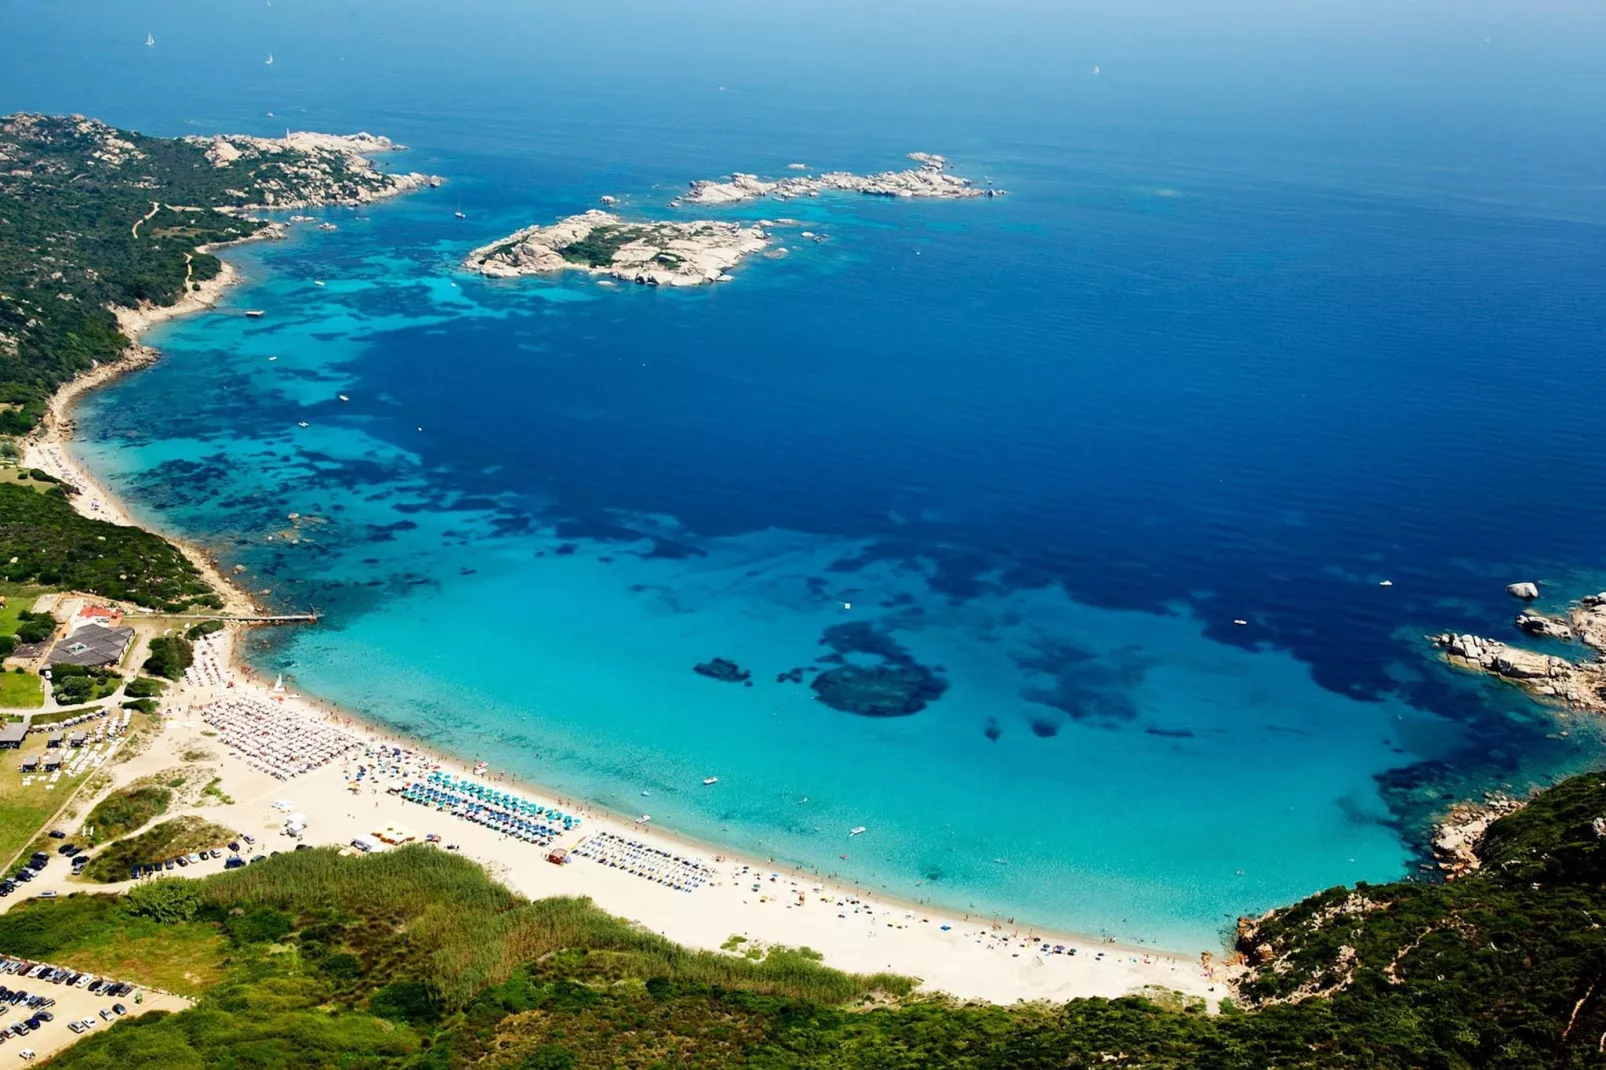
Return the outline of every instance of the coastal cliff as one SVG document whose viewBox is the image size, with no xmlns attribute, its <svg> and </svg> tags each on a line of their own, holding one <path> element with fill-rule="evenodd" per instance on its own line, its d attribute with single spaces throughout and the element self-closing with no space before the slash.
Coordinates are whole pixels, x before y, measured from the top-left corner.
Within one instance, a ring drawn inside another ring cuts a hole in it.
<svg viewBox="0 0 1606 1070">
<path fill-rule="evenodd" d="M 591 210 L 550 225 L 529 227 L 470 252 L 463 262 L 466 268 L 487 276 L 504 278 L 578 270 L 648 285 L 687 286 L 731 280 L 728 271 L 748 255 L 762 250 L 771 243 L 771 235 L 756 225 L 711 221 L 681 222 L 629 222 L 610 212 Z"/>
<path fill-rule="evenodd" d="M 421 174 L 392 174 L 378 167 L 369 156 L 399 148 L 386 137 L 288 132 L 282 140 L 233 135 L 155 138 L 83 117 L 18 113 L 0 117 L 0 250 L 0 397 L 0 434 L 26 434 L 41 422 L 50 394 L 76 376 L 121 357 L 129 343 L 126 309 L 145 314 L 196 306 L 215 280 L 225 279 L 223 263 L 208 251 L 240 241 L 280 234 L 283 226 L 250 217 L 253 210 L 360 204 L 433 185 L 441 181 Z"/>
<path fill-rule="evenodd" d="M 752 174 L 736 172 L 727 180 L 701 180 L 692 182 L 683 202 L 704 205 L 721 205 L 766 198 L 789 200 L 797 197 L 816 196 L 823 192 L 850 192 L 868 195 L 903 198 L 938 198 L 953 199 L 1003 195 L 1004 191 L 989 187 L 977 188 L 972 181 L 949 173 L 946 159 L 939 155 L 916 152 L 907 155 L 919 165 L 906 170 L 864 175 L 838 171 L 826 172 L 816 176 L 800 175 L 768 181 Z"/>
</svg>

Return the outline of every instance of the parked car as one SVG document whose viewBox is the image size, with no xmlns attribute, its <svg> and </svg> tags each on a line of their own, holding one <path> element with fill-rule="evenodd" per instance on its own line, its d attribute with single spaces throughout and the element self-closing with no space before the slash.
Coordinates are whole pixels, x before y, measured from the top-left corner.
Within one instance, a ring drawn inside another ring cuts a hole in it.
<svg viewBox="0 0 1606 1070">
<path fill-rule="evenodd" d="M 254 864 L 254 863 L 259 862 L 265 860 L 266 856 L 259 854 L 252 857 L 249 861 Z"/>
<path fill-rule="evenodd" d="M 178 856 L 176 859 L 172 860 L 168 863 L 169 867 L 175 862 L 179 867 L 186 867 L 190 864 L 187 856 Z"/>
<path fill-rule="evenodd" d="M 37 898 L 42 899 L 53 899 L 57 897 L 58 893 L 54 890 L 46 890 L 38 893 Z"/>
<path fill-rule="evenodd" d="M 199 863 L 202 859 L 202 855 L 199 853 L 192 852 L 187 856 L 190 863 L 193 864 Z"/>
<path fill-rule="evenodd" d="M 36 1016 L 38 1018 L 46 1022 L 54 1021 L 54 1015 L 48 1011 L 40 1010 Z"/>
<path fill-rule="evenodd" d="M 251 835 L 242 833 L 242 840 L 248 845 L 256 843 L 255 839 Z"/>
<path fill-rule="evenodd" d="M 64 831 L 57 829 L 49 830 L 48 837 L 56 839 L 64 839 L 67 835 Z"/>
<path fill-rule="evenodd" d="M 172 870 L 175 864 L 173 859 L 167 859 L 163 865 L 164 870 Z"/>
<path fill-rule="evenodd" d="M 211 848 L 210 854 L 211 858 L 216 859 L 222 856 L 222 849 L 217 847 Z"/>
<path fill-rule="evenodd" d="M 118 1016 L 122 1016 L 126 1014 L 127 1010 L 124 1004 L 120 1003 L 117 1003 L 112 1006 L 111 1010 Z"/>
<path fill-rule="evenodd" d="M 110 1009 L 103 1008 L 98 1012 L 102 1020 L 110 1020 L 114 1017 Z"/>
<path fill-rule="evenodd" d="M 237 855 L 232 855 L 225 860 L 224 865 L 225 870 L 231 870 L 243 867 L 248 863 Z"/>
<path fill-rule="evenodd" d="M 295 848 L 296 851 L 310 850 L 312 849 L 311 845 L 303 843 L 298 843 Z"/>
<path fill-rule="evenodd" d="M 84 1032 L 86 1027 L 82 1025 L 79 1021 L 74 1020 L 68 1022 L 68 1028 L 75 1034 L 80 1034 Z"/>
</svg>

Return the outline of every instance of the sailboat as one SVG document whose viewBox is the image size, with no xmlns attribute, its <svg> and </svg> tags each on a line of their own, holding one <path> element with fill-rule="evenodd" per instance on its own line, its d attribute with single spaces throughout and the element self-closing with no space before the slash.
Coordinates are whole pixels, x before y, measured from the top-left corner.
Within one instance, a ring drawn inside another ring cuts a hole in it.
<svg viewBox="0 0 1606 1070">
<path fill-rule="evenodd" d="M 148 32 L 145 44 L 148 47 L 154 47 L 155 41 L 154 36 Z"/>
<path fill-rule="evenodd" d="M 266 65 L 272 65 L 274 61 L 270 51 L 265 61 Z"/>
</svg>

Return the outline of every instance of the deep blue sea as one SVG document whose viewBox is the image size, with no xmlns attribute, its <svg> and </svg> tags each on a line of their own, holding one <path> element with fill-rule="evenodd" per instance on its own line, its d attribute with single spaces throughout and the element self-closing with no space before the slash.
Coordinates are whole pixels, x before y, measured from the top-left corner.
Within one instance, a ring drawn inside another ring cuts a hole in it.
<svg viewBox="0 0 1606 1070">
<path fill-rule="evenodd" d="M 318 212 L 338 226 L 230 253 L 247 278 L 219 310 L 153 332 L 161 363 L 94 396 L 84 408 L 82 453 L 153 525 L 206 543 L 278 605 L 326 613 L 319 627 L 259 634 L 254 659 L 306 689 L 455 751 L 690 835 L 952 906 L 1185 948 L 1215 946 L 1230 920 L 1338 883 L 1414 874 L 1422 822 L 1448 798 L 1537 782 L 1601 760 L 1598 732 L 1438 666 L 1421 637 L 1444 628 L 1510 634 L 1510 581 L 1538 579 L 1554 603 L 1606 586 L 1606 451 L 1599 446 L 1606 401 L 1606 18 L 1596 6 L 1330 3 L 1300 5 L 828 3 L 785 11 L 760 5 L 313 3 L 19 3 L 0 47 L 0 108 L 84 112 L 153 134 L 371 129 L 412 146 L 387 164 L 446 176 L 444 188 L 365 209 Z M 721 218 L 798 217 L 831 240 L 742 265 L 734 282 L 689 293 L 600 287 L 586 277 L 490 283 L 458 272 L 462 253 L 502 234 L 620 197 L 627 214 L 658 218 L 687 181 L 739 171 L 895 168 L 914 149 L 947 154 L 955 171 L 1011 190 L 1000 200 L 906 204 L 847 196 L 723 210 Z M 841 664 L 916 666 L 941 692 L 917 714 L 868 718 L 817 702 L 808 680 Z M 750 688 L 691 671 L 718 656 L 753 672 Z"/>
</svg>

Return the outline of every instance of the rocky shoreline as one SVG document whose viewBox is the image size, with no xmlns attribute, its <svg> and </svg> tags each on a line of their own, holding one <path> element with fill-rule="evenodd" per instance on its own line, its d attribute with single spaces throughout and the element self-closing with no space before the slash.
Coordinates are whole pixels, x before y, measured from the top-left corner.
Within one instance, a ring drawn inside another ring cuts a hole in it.
<svg viewBox="0 0 1606 1070">
<path fill-rule="evenodd" d="M 269 163 L 279 165 L 283 178 L 267 178 L 259 173 L 253 176 L 262 201 L 228 207 L 234 211 L 304 208 L 335 205 L 355 206 L 444 183 L 442 178 L 417 172 L 393 173 L 381 170 L 370 156 L 405 149 L 387 137 L 361 132 L 351 135 L 287 131 L 284 138 L 263 138 L 245 135 L 188 136 L 181 141 L 205 147 L 205 157 L 215 168 L 248 167 Z"/>
<path fill-rule="evenodd" d="M 760 226 L 716 221 L 670 222 L 628 222 L 614 213 L 594 209 L 546 226 L 532 226 L 469 252 L 463 267 L 489 277 L 505 278 L 576 270 L 652 286 L 692 286 L 732 280 L 729 270 L 747 256 L 765 249 L 774 238 Z"/>
<path fill-rule="evenodd" d="M 1432 846 L 1435 859 L 1446 880 L 1453 880 L 1478 870 L 1482 864 L 1478 851 L 1489 828 L 1495 821 L 1524 807 L 1527 801 L 1497 792 L 1487 794 L 1481 802 L 1462 802 L 1455 804 L 1433 828 Z"/>
<path fill-rule="evenodd" d="M 701 180 L 692 182 L 689 192 L 680 200 L 689 204 L 722 205 L 766 198 L 788 200 L 798 197 L 815 197 L 824 192 L 849 192 L 884 197 L 953 199 L 1002 196 L 1006 191 L 989 187 L 977 188 L 971 180 L 948 173 L 946 159 L 939 155 L 916 152 L 907 155 L 919 166 L 901 171 L 891 171 L 870 175 L 858 175 L 848 172 L 827 172 L 814 176 L 804 174 L 773 180 L 760 179 L 757 175 L 736 172 L 727 180 Z"/>
<path fill-rule="evenodd" d="M 1578 660 L 1511 645 L 1501 641 L 1471 634 L 1442 633 L 1429 639 L 1451 665 L 1489 674 L 1518 685 L 1540 700 L 1564 703 L 1569 708 L 1606 713 L 1606 592 L 1583 597 L 1569 607 L 1564 616 L 1549 616 L 1526 610 L 1516 616 L 1514 626 L 1526 635 L 1564 645 L 1580 645 L 1592 653 Z M 1513 595 L 1526 600 L 1538 595 L 1532 584 L 1513 584 Z"/>
</svg>

